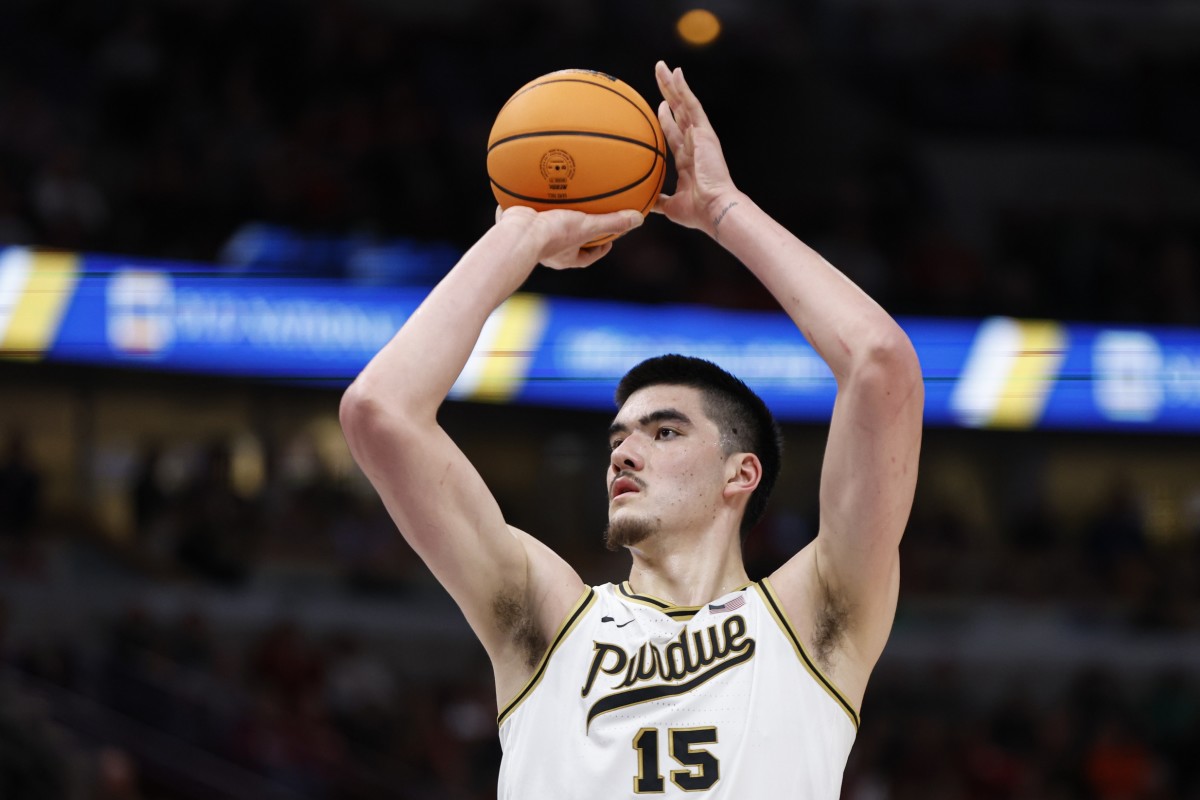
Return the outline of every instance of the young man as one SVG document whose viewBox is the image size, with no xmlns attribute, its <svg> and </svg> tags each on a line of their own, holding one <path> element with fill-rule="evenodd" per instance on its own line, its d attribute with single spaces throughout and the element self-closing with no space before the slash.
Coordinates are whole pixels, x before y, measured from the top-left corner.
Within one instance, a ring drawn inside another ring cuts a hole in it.
<svg viewBox="0 0 1200 800">
<path fill-rule="evenodd" d="M 590 266 L 613 246 L 580 249 L 587 241 L 634 228 L 642 221 L 636 211 L 602 215 L 510 208 L 461 260 L 351 386 L 342 401 L 342 422 L 354 456 L 380 493 L 401 532 L 459 604 L 494 665 L 503 749 L 499 798 L 580 799 L 652 794 L 716 798 L 836 798 L 858 722 L 857 713 L 870 675 L 890 632 L 898 595 L 898 549 L 915 490 L 924 390 L 918 360 L 905 334 L 875 302 L 739 192 L 730 178 L 718 139 L 682 74 L 658 63 L 655 73 L 664 98 L 658 112 L 678 171 L 678 186 L 654 209 L 676 223 L 703 231 L 738 258 L 770 291 L 832 370 L 839 385 L 821 477 L 819 535 L 761 583 L 750 583 L 741 559 L 740 532 L 760 514 L 779 462 L 777 431 L 766 407 L 741 383 L 708 363 L 674 356 L 642 363 L 622 381 L 610 437 L 608 543 L 629 550 L 633 562 L 628 581 L 589 589 L 569 565 L 534 537 L 508 525 L 478 473 L 436 422 L 437 411 L 464 365 L 488 315 L 521 285 L 538 262 L 557 269 Z"/>
</svg>

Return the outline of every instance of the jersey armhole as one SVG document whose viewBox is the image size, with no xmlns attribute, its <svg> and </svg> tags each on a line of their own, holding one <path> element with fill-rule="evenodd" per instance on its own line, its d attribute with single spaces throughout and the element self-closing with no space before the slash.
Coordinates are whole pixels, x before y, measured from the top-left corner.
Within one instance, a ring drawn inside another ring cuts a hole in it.
<svg viewBox="0 0 1200 800">
<path fill-rule="evenodd" d="M 566 638 L 596 601 L 595 590 L 588 586 L 567 615 L 540 661 L 534 673 L 518 693 L 498 714 L 497 725 L 501 726 L 527 696 L 528 697 L 540 682 L 548 665 L 551 655 Z"/>
<path fill-rule="evenodd" d="M 764 578 L 754 584 L 770 613 L 791 644 L 803 666 L 817 682 L 848 715 L 857 732 L 860 722 L 858 712 L 831 680 L 827 678 L 809 656 L 768 579 Z"/>
</svg>

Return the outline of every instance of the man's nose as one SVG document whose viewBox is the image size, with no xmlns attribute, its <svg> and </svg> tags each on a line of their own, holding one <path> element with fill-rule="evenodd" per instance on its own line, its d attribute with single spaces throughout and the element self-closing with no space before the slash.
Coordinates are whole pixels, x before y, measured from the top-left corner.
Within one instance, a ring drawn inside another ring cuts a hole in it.
<svg viewBox="0 0 1200 800">
<path fill-rule="evenodd" d="M 611 453 L 611 462 L 614 472 L 619 472 L 626 469 L 639 470 L 643 467 L 643 460 L 638 451 L 637 447 L 630 441 L 630 437 L 626 437 Z"/>
</svg>

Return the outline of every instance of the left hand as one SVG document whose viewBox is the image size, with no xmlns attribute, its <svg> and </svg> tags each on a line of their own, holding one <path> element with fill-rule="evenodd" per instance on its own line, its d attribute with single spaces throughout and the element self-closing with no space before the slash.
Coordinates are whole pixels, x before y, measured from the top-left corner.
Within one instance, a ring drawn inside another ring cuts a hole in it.
<svg viewBox="0 0 1200 800">
<path fill-rule="evenodd" d="M 671 70 L 660 60 L 655 67 L 657 81 L 664 98 L 658 109 L 659 120 L 673 155 L 678 177 L 675 194 L 661 196 L 653 210 L 686 227 L 699 229 L 716 238 L 716 217 L 739 195 L 730 175 L 720 142 L 699 101 L 686 82 L 681 69 Z"/>
</svg>

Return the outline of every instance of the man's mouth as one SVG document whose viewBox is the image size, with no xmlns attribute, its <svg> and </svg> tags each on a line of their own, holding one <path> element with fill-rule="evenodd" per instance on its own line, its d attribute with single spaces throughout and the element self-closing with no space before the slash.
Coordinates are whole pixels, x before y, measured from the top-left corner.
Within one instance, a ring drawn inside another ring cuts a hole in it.
<svg viewBox="0 0 1200 800">
<path fill-rule="evenodd" d="M 619 477 L 613 483 L 610 490 L 610 498 L 615 499 L 624 494 L 640 492 L 640 486 L 634 479 L 627 477 Z"/>
</svg>

